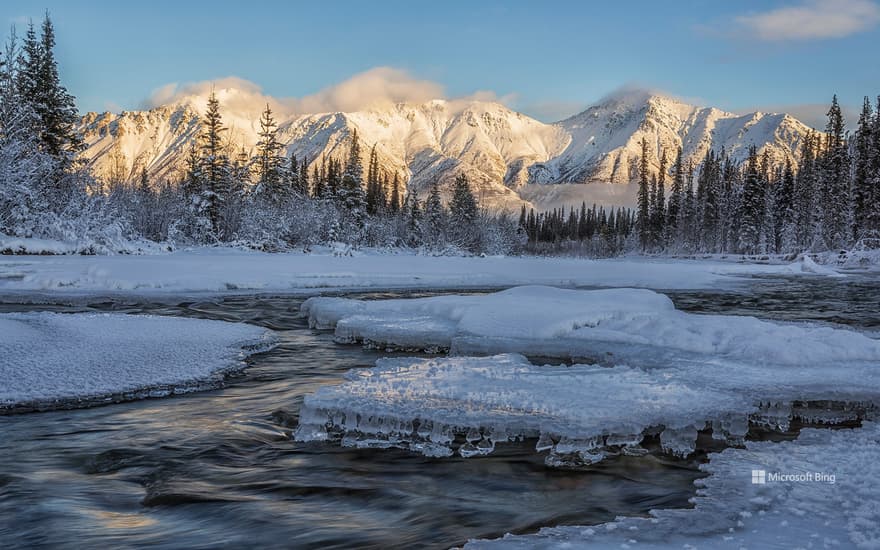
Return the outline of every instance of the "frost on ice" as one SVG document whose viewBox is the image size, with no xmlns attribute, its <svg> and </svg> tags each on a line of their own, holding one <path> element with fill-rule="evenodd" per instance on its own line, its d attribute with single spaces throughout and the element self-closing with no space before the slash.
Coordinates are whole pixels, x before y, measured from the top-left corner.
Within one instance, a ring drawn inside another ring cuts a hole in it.
<svg viewBox="0 0 880 550">
<path fill-rule="evenodd" d="M 275 340 L 270 331 L 245 324 L 144 315 L 31 313 L 1 314 L 0 322 L 0 409 L 19 407 L 40 409 L 150 396 L 215 387 L 224 374 L 242 368 L 245 355 L 268 349 Z"/>
<path fill-rule="evenodd" d="M 593 463 L 610 453 L 640 453 L 643 437 L 658 434 L 663 449 L 684 457 L 692 451 L 699 431 L 711 428 L 713 437 L 740 444 L 751 422 L 784 429 L 792 416 L 828 423 L 856 417 L 880 396 L 880 342 L 855 332 L 821 326 L 772 323 L 748 317 L 688 314 L 676 310 L 667 296 L 644 290 L 577 291 L 525 286 L 486 296 L 452 296 L 410 300 L 362 301 L 331 298 L 312 298 L 302 305 L 314 327 L 335 328 L 338 339 L 409 349 L 448 348 L 457 353 L 502 353 L 491 357 L 381 359 L 375 368 L 350 372 L 344 384 L 322 388 L 304 401 L 297 437 L 307 441 L 341 437 L 343 445 L 404 447 L 432 455 L 471 455 L 491 453 L 496 443 L 519 437 L 537 437 L 537 450 L 550 450 L 547 464 Z M 512 351 L 545 357 L 593 357 L 608 365 L 537 366 Z M 837 400 L 854 404 L 853 410 L 822 411 L 808 404 L 823 400 Z"/>
<path fill-rule="evenodd" d="M 544 528 L 538 534 L 521 536 L 507 535 L 500 539 L 470 541 L 465 548 L 469 550 L 507 549 L 666 548 L 720 549 L 857 548 L 873 549 L 880 547 L 880 506 L 877 502 L 880 484 L 880 424 L 866 421 L 860 429 L 851 430 L 803 429 L 796 440 L 778 443 L 747 441 L 744 448 L 731 448 L 710 455 L 709 461 L 700 467 L 711 476 L 699 480 L 693 509 L 654 510 L 649 518 L 620 518 L 613 522 L 593 526 Z M 752 470 L 796 475 L 795 480 L 752 483 Z"/>
</svg>

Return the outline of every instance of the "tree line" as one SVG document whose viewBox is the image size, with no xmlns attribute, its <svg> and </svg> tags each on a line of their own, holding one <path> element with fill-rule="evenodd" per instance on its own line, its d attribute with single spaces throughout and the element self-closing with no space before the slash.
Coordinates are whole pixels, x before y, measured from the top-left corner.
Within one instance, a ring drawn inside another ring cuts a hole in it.
<svg viewBox="0 0 880 550">
<path fill-rule="evenodd" d="M 638 199 L 636 218 L 638 249 L 647 252 L 683 252 L 773 254 L 847 249 L 860 244 L 876 247 L 880 229 L 880 96 L 875 110 L 866 96 L 854 136 L 848 133 L 838 100 L 835 95 L 828 111 L 828 122 L 824 133 L 812 131 L 803 138 L 799 150 L 799 162 L 774 163 L 766 149 L 760 155 L 755 145 L 750 146 L 745 160 L 737 164 L 723 148 L 720 152 L 710 150 L 698 166 L 686 164 L 679 149 L 671 168 L 667 169 L 666 151 L 661 151 L 659 176 L 648 177 L 650 152 L 646 139 L 641 140 Z M 668 198 L 664 197 L 666 176 L 672 177 Z"/>
</svg>

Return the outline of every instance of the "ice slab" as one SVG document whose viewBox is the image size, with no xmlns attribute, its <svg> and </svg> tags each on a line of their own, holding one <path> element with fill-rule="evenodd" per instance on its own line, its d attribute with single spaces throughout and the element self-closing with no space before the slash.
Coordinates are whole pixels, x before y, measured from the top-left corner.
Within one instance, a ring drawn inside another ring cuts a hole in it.
<svg viewBox="0 0 880 550">
<path fill-rule="evenodd" d="M 243 359 L 249 354 L 267 349 L 275 342 L 272 333 L 262 328 L 239 323 L 143 315 L 105 314 L 69 314 L 33 312 L 0 314 L 0 409 L 16 407 L 47 408 L 99 402 L 103 399 L 113 400 L 157 395 L 213 387 L 227 373 L 244 367 Z"/>
<path fill-rule="evenodd" d="M 482 296 L 443 296 L 427 298 L 366 301 L 340 298 L 312 297 L 302 305 L 301 312 L 308 316 L 311 327 L 334 330 L 338 342 L 360 342 L 381 348 L 443 350 L 459 355 L 517 352 L 533 356 L 583 359 L 603 363 L 635 362 L 640 366 L 663 366 L 676 361 L 720 362 L 730 365 L 830 365 L 839 362 L 880 362 L 880 342 L 854 331 L 809 324 L 776 323 L 743 316 L 701 315 L 677 311 L 668 296 L 644 289 L 572 290 L 528 285 Z"/>
</svg>

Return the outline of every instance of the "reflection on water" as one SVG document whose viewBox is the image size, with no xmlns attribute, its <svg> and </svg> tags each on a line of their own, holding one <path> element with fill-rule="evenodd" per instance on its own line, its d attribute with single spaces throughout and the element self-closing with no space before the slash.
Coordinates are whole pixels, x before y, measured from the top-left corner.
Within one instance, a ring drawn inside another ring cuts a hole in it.
<svg viewBox="0 0 880 550">
<path fill-rule="evenodd" d="M 252 546 L 317 548 L 354 547 L 394 548 L 447 547 L 471 538 L 530 531 L 546 525 L 596 523 L 621 514 L 641 514 L 654 507 L 686 506 L 697 472 L 694 464 L 655 457 L 623 457 L 584 471 L 547 470 L 532 441 L 499 446 L 495 454 L 480 459 L 432 459 L 394 450 L 353 450 L 331 445 L 297 443 L 289 440 L 303 396 L 325 384 L 338 382 L 346 369 L 371 366 L 379 354 L 333 343 L 330 334 L 311 332 L 297 315 L 299 299 L 284 297 L 245 297 L 170 305 L 115 301 L 45 308 L 64 311 L 105 310 L 180 315 L 254 323 L 278 331 L 282 345 L 270 352 L 253 358 L 249 369 L 217 391 L 89 409 L 0 417 L 0 541 L 4 548 L 60 547 L 129 547 L 204 548 Z M 757 280 L 751 292 L 673 292 L 675 304 L 690 311 L 759 315 L 780 319 L 806 319 L 849 324 L 869 331 L 880 326 L 880 284 L 858 277 L 844 284 L 819 280 Z M 0 311 L 33 309 L 7 303 Z"/>
</svg>

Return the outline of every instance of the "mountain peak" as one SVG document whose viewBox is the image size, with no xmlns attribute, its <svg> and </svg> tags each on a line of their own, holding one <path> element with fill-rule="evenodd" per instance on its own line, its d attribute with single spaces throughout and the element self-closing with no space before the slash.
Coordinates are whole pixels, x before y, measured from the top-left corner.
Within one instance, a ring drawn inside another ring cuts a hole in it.
<svg viewBox="0 0 880 550">
<path fill-rule="evenodd" d="M 258 138 L 260 116 L 268 101 L 274 112 L 285 153 L 312 163 L 347 156 L 348 138 L 355 128 L 366 147 L 375 147 L 383 167 L 404 177 L 412 187 L 421 191 L 437 182 L 444 186 L 460 173 L 466 173 L 486 206 L 521 204 L 518 191 L 526 183 L 627 183 L 635 180 L 642 138 L 651 145 L 649 165 L 656 173 L 662 150 L 673 157 L 680 147 L 686 160 L 698 164 L 709 150 L 722 148 L 739 160 L 752 142 L 772 153 L 776 160 L 797 159 L 799 141 L 809 129 L 791 117 L 758 113 L 739 115 L 692 105 L 674 97 L 645 89 L 628 88 L 611 94 L 581 113 L 556 124 L 545 124 L 520 113 L 491 98 L 429 99 L 413 102 L 386 102 L 351 112 L 331 111 L 309 115 L 293 113 L 292 103 L 270 99 L 257 88 L 218 82 L 215 88 L 231 148 L 252 150 Z M 107 117 L 85 116 L 81 125 L 88 147 L 84 155 L 99 177 L 118 173 L 120 157 L 132 178 L 145 167 L 154 181 L 179 179 L 185 168 L 186 153 L 199 132 L 198 117 L 204 113 L 211 88 L 192 87 L 168 90 L 163 103 L 148 112 L 134 111 Z"/>
</svg>

